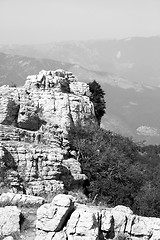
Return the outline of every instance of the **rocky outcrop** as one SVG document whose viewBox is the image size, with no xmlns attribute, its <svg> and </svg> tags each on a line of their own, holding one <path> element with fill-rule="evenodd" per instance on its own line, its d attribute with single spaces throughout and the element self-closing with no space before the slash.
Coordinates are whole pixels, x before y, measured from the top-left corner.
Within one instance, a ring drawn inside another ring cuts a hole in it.
<svg viewBox="0 0 160 240">
<path fill-rule="evenodd" d="M 53 144 L 49 147 L 48 145 L 42 144 L 35 145 L 28 143 L 16 142 L 11 141 L 1 144 L 1 158 L 3 162 L 7 165 L 9 169 L 6 177 L 7 181 L 10 181 L 10 184 L 14 192 L 20 191 L 20 192 L 29 194 L 38 195 L 43 193 L 52 192 L 54 193 L 63 192 L 64 189 L 69 189 L 73 186 L 77 184 L 82 184 L 86 180 L 86 176 L 82 172 L 80 164 L 70 151 L 58 145 L 58 140 L 54 147 Z"/>
<path fill-rule="evenodd" d="M 3 208 L 1 206 L 0 211 L 0 237 L 5 236 L 7 236 L 20 231 L 20 211 L 17 207 L 13 206 L 7 206 Z"/>
<path fill-rule="evenodd" d="M 76 124 L 79 122 L 83 123 L 89 120 L 94 119 L 94 110 L 93 105 L 90 101 L 87 95 L 89 92 L 89 86 L 85 83 L 77 82 L 75 77 L 70 73 L 62 70 L 50 71 L 46 71 L 42 70 L 38 75 L 29 76 L 23 88 L 13 88 L 5 86 L 0 87 L 0 96 L 1 100 L 0 107 L 0 124 L 14 125 L 24 129 L 31 130 L 37 130 L 43 125 L 48 125 L 57 126 L 61 128 L 65 131 L 66 129 L 71 127 L 72 124 Z"/>
<path fill-rule="evenodd" d="M 127 239 L 128 235 L 128 239 L 141 240 L 159 240 L 160 234 L 160 218 L 143 217 L 135 215 L 133 213 L 128 207 L 122 206 L 118 206 L 114 208 L 110 208 L 102 209 L 98 207 L 94 206 L 88 206 L 75 203 L 73 198 L 69 195 L 60 194 L 56 196 L 53 200 L 51 204 L 47 204 L 40 207 L 37 212 L 37 227 L 36 240 L 58 240 L 93 240 L 116 239 Z"/>
<path fill-rule="evenodd" d="M 86 179 L 86 175 L 82 174 L 80 164 L 77 159 L 76 153 L 70 150 L 67 138 L 68 130 L 79 123 L 83 125 L 88 123 L 95 122 L 94 109 L 93 105 L 89 98 L 89 88 L 87 84 L 78 82 L 75 76 L 70 72 L 64 72 L 63 70 L 47 71 L 42 70 L 38 75 L 28 76 L 24 87 L 19 88 L 4 86 L 0 87 L 0 157 L 7 181 L 9 181 L 13 192 L 21 191 L 23 193 L 38 195 L 45 192 L 62 192 L 76 184 L 82 184 Z"/>
</svg>

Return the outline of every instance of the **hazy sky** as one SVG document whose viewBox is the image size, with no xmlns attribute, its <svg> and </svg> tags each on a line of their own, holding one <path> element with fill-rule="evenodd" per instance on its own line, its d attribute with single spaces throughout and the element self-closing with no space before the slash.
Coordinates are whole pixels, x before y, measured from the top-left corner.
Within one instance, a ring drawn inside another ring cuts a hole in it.
<svg viewBox="0 0 160 240">
<path fill-rule="evenodd" d="M 113 38 L 124 38 L 132 36 L 147 36 L 160 35 L 160 0 L 0 0 L 0 43 L 38 43 L 68 40 L 77 40 Z"/>
</svg>

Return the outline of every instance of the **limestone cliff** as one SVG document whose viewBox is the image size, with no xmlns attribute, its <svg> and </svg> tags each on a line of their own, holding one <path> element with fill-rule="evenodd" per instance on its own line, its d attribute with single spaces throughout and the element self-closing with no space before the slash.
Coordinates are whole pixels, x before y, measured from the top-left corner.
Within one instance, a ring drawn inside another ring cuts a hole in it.
<svg viewBox="0 0 160 240">
<path fill-rule="evenodd" d="M 43 70 L 37 75 L 27 77 L 25 85 L 19 88 L 6 86 L 0 87 L 0 161 L 4 169 L 10 169 L 6 172 L 9 185 L 17 191 L 18 189 L 31 194 L 39 194 L 43 192 L 57 191 L 69 188 L 75 184 L 80 183 L 82 184 L 86 177 L 81 171 L 80 164 L 76 157 L 76 153 L 70 150 L 67 138 L 68 130 L 77 124 L 85 124 L 95 122 L 94 108 L 92 103 L 89 98 L 89 88 L 86 83 L 78 82 L 75 76 L 70 72 L 66 72 L 62 70 L 48 71 Z"/>
</svg>

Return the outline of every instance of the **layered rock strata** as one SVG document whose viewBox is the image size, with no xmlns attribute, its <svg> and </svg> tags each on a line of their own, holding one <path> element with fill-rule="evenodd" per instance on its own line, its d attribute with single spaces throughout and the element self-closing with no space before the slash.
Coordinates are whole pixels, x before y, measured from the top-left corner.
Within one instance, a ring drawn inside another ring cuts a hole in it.
<svg viewBox="0 0 160 240">
<path fill-rule="evenodd" d="M 128 208 L 124 206 L 118 206 L 114 208 L 107 208 L 101 209 L 95 206 L 88 206 L 79 204 L 75 204 L 73 196 L 61 194 L 56 196 L 50 204 L 46 204 L 40 207 L 37 212 L 37 231 L 35 240 L 91 240 L 120 239 L 147 240 L 159 240 L 160 234 L 160 218 L 144 217 L 134 215 L 132 211 Z"/>
<path fill-rule="evenodd" d="M 19 88 L 4 86 L 0 87 L 0 161 L 5 169 L 9 169 L 7 178 L 11 186 L 14 191 L 20 190 L 24 193 L 38 195 L 44 192 L 60 192 L 67 188 L 68 189 L 75 184 L 82 184 L 86 177 L 82 174 L 80 164 L 77 159 L 76 154 L 69 150 L 69 143 L 67 139 L 68 130 L 78 124 L 84 125 L 88 123 L 95 122 L 94 108 L 92 103 L 89 98 L 89 88 L 87 84 L 79 82 L 71 72 L 64 72 L 63 70 L 47 71 L 43 70 L 37 75 L 27 77 L 24 87 Z"/>
</svg>

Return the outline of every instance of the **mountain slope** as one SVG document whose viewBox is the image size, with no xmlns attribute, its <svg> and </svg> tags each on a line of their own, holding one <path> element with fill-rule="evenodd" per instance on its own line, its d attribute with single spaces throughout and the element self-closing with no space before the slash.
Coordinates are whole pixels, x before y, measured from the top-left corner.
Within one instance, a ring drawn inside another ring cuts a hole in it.
<svg viewBox="0 0 160 240">
<path fill-rule="evenodd" d="M 0 47 L 0 51 L 5 53 L 9 53 L 22 55 L 30 57 L 43 58 L 47 58 L 66 62 L 80 65 L 88 69 L 106 72 L 111 72 L 119 75 L 126 78 L 130 81 L 134 81 L 141 82 L 156 86 L 160 85 L 160 70 L 159 66 L 160 60 L 160 37 L 139 37 L 117 40 L 101 40 L 79 41 L 53 42 L 55 43 L 31 45 L 11 45 L 7 46 L 1 45 Z"/>
<path fill-rule="evenodd" d="M 32 75 L 36 74 L 43 69 L 55 69 L 62 68 L 66 70 L 72 66 L 72 64 L 65 63 L 52 60 L 48 59 L 40 59 L 30 58 L 22 56 L 0 53 L 0 85 L 9 84 L 13 84 L 13 83 L 19 86 L 20 85 L 24 84 L 25 80 L 28 75 Z"/>
</svg>

